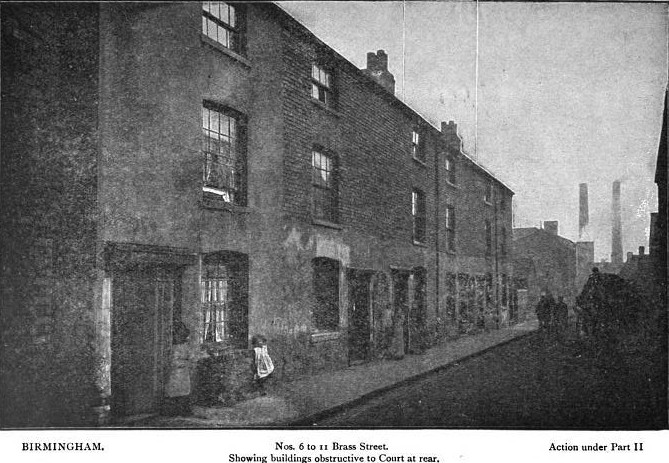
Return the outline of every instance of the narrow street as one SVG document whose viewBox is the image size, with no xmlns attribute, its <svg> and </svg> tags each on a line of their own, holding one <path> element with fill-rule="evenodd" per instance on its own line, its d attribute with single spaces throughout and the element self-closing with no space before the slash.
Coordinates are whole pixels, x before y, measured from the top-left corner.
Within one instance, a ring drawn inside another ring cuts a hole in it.
<svg viewBox="0 0 669 463">
<path fill-rule="evenodd" d="M 318 426 L 337 427 L 427 427 L 533 429 L 649 430 L 666 427 L 666 357 L 652 352 L 647 343 L 638 338 L 621 341 L 614 346 L 605 347 L 579 338 L 572 334 L 561 339 L 542 333 L 536 333 L 500 347 L 423 379 L 397 388 L 358 406 L 313 424 Z"/>
</svg>

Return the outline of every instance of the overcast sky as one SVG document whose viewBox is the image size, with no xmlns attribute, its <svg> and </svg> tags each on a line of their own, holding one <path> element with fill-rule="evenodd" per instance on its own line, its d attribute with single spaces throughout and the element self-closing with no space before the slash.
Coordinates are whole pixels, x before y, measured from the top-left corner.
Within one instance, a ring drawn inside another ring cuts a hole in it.
<svg viewBox="0 0 669 463">
<path fill-rule="evenodd" d="M 559 220 L 559 234 L 573 240 L 578 240 L 578 183 L 589 183 L 590 235 L 595 241 L 596 260 L 611 257 L 611 182 L 622 179 L 623 245 L 625 253 L 648 245 L 649 213 L 657 210 L 657 192 L 653 181 L 667 73 L 667 4 L 658 3 L 483 3 L 477 4 L 470 2 L 279 2 L 282 7 L 338 52 L 360 68 L 366 67 L 366 52 L 384 49 L 389 55 L 389 66 L 396 79 L 396 95 L 437 127 L 442 120 L 455 120 L 467 151 L 514 190 L 515 227 L 537 226 L 542 220 Z"/>
</svg>

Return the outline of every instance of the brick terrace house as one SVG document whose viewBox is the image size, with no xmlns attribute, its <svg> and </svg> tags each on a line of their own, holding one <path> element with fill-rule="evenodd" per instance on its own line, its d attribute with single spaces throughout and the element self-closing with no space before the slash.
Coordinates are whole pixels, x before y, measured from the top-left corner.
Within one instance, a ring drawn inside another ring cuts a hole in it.
<svg viewBox="0 0 669 463">
<path fill-rule="evenodd" d="M 97 425 L 134 415 L 157 412 L 163 393 L 175 319 L 190 327 L 192 350 L 208 350 L 228 377 L 247 374 L 249 341 L 255 333 L 267 336 L 278 380 L 377 358 L 392 358 L 418 352 L 449 335 L 504 325 L 513 321 L 511 234 L 512 191 L 464 154 L 454 122 L 442 123 L 439 131 L 395 96 L 385 52 L 368 53 L 369 67 L 361 71 L 274 4 L 202 3 L 2 4 L 2 368 L 3 426 L 48 426 Z M 208 378 L 197 375 L 195 389 Z"/>
</svg>

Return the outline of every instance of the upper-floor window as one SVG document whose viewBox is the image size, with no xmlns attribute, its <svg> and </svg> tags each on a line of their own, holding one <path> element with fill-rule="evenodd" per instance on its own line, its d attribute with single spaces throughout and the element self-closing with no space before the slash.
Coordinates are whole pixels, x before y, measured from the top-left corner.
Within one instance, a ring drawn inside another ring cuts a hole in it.
<svg viewBox="0 0 669 463">
<path fill-rule="evenodd" d="M 314 63 L 312 66 L 312 72 L 311 76 L 312 82 L 312 97 L 317 100 L 328 106 L 333 106 L 334 102 L 333 97 L 333 84 L 332 73 L 323 66 Z"/>
<path fill-rule="evenodd" d="M 225 2 L 202 2 L 202 33 L 211 39 L 234 52 L 242 55 L 245 53 L 243 32 L 244 22 L 244 17 L 243 10 L 236 5 L 229 4 Z"/>
<path fill-rule="evenodd" d="M 455 252 L 456 248 L 455 243 L 456 230 L 455 225 L 455 208 L 450 205 L 446 207 L 446 232 L 447 250 L 451 252 Z"/>
<path fill-rule="evenodd" d="M 425 153 L 422 144 L 422 135 L 418 130 L 414 129 L 412 132 L 412 138 L 411 149 L 412 157 L 418 161 L 425 162 Z"/>
<path fill-rule="evenodd" d="M 320 148 L 312 150 L 312 182 L 313 204 L 313 217 L 335 223 L 338 221 L 338 194 L 336 178 L 336 158 L 330 153 L 325 153 Z"/>
<path fill-rule="evenodd" d="M 412 192 L 412 205 L 413 227 L 413 241 L 416 243 L 425 243 L 426 237 L 426 201 L 424 192 L 418 189 L 414 189 Z"/>
<path fill-rule="evenodd" d="M 492 255 L 492 228 L 490 220 L 486 220 L 485 223 L 485 234 L 486 252 L 486 256 L 488 256 Z"/>
<path fill-rule="evenodd" d="M 484 193 L 483 198 L 486 203 L 491 204 L 492 204 L 493 198 L 493 186 L 492 182 L 487 182 L 484 187 Z"/>
<path fill-rule="evenodd" d="M 501 303 L 505 307 L 508 303 L 508 279 L 506 274 L 502 274 L 501 291 L 502 292 Z"/>
<path fill-rule="evenodd" d="M 245 168 L 246 164 L 245 153 L 245 121 L 241 114 L 210 102 L 204 102 L 202 111 L 203 121 L 203 152 L 204 156 L 203 171 L 203 190 L 206 196 L 239 205 L 245 205 Z"/>
<path fill-rule="evenodd" d="M 456 168 L 455 163 L 453 157 L 449 156 L 447 156 L 445 160 L 446 177 L 448 182 L 452 184 L 456 184 Z"/>
<path fill-rule="evenodd" d="M 506 228 L 502 226 L 500 233 L 500 253 L 502 257 L 506 257 L 507 253 L 507 237 Z"/>
</svg>

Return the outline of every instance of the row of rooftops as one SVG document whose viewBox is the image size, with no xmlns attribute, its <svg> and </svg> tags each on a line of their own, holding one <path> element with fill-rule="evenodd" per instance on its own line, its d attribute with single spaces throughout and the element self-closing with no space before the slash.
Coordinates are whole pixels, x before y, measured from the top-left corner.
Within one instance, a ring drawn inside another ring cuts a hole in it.
<svg viewBox="0 0 669 463">
<path fill-rule="evenodd" d="M 291 32 L 304 36 L 309 40 L 314 42 L 320 47 L 326 48 L 331 56 L 341 65 L 345 66 L 363 78 L 371 90 L 383 96 L 389 104 L 393 105 L 408 113 L 412 118 L 420 120 L 420 125 L 432 131 L 434 135 L 453 135 L 457 138 L 459 145 L 458 149 L 462 157 L 484 173 L 491 179 L 507 190 L 513 195 L 514 191 L 498 178 L 488 169 L 473 159 L 464 149 L 462 145 L 462 140 L 457 132 L 457 124 L 453 121 L 441 122 L 441 127 L 437 128 L 416 110 L 412 108 L 398 98 L 385 82 L 379 82 L 371 75 L 373 71 L 387 71 L 387 56 L 384 50 L 379 50 L 375 53 L 371 52 L 367 54 L 368 62 L 368 69 L 364 70 L 360 69 L 324 42 L 305 26 L 276 3 L 267 3 L 266 6 L 276 13 L 276 19 Z M 391 86 L 394 91 L 394 78 Z"/>
</svg>

